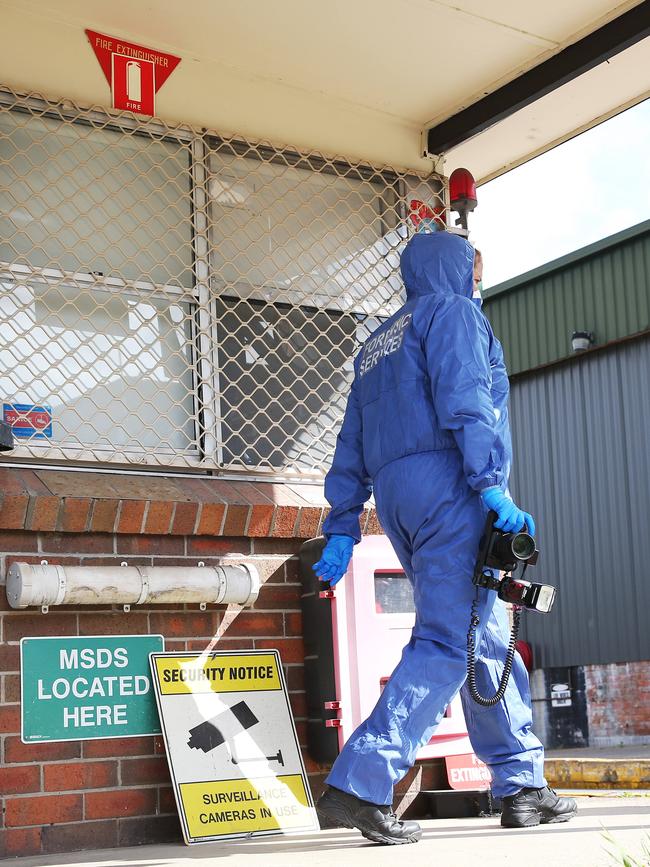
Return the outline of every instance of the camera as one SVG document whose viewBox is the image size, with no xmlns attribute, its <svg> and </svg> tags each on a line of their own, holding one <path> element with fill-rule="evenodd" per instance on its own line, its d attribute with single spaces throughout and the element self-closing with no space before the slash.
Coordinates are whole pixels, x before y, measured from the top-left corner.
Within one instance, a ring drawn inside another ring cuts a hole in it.
<svg viewBox="0 0 650 867">
<path fill-rule="evenodd" d="M 555 599 L 556 591 L 553 586 L 528 581 L 523 578 L 528 566 L 536 565 L 539 554 L 533 537 L 527 532 L 506 533 L 493 526 L 498 517 L 495 511 L 490 511 L 487 516 L 485 530 L 481 542 L 472 582 L 477 586 L 497 591 L 499 598 L 514 605 L 547 614 L 551 609 Z M 516 577 L 510 573 L 521 571 Z"/>
</svg>

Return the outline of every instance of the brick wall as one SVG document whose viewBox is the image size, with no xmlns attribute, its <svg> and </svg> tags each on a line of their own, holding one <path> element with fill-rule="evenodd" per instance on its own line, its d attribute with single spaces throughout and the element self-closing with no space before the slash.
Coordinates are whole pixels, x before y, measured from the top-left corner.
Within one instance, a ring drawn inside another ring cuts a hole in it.
<svg viewBox="0 0 650 867">
<path fill-rule="evenodd" d="M 591 746 L 605 746 L 650 744 L 650 660 L 617 664 L 584 666 L 589 727 L 589 741 Z"/>
<path fill-rule="evenodd" d="M 318 798 L 328 769 L 312 762 L 305 749 L 304 655 L 297 551 L 304 540 L 317 535 L 327 511 L 320 486 L 235 482 L 206 478 L 156 477 L 0 468 L 0 858 L 131 845 L 182 839 L 162 739 L 149 737 L 24 745 L 20 739 L 20 695 L 19 644 L 21 637 L 161 633 L 167 650 L 203 650 L 222 624 L 225 608 L 211 605 L 204 613 L 192 605 L 134 606 L 128 615 L 118 606 L 57 606 L 44 616 L 35 609 L 15 611 L 8 608 L 4 587 L 7 569 L 13 561 L 76 565 L 185 565 L 252 562 L 258 568 L 263 586 L 254 607 L 242 610 L 224 630 L 218 649 L 279 649 L 313 795 Z M 398 786 L 396 802 L 400 811 L 408 810 L 420 790 L 443 787 L 442 760 L 418 764 Z M 367 509 L 361 517 L 361 530 L 369 535 L 382 532 L 373 509 Z"/>
<path fill-rule="evenodd" d="M 44 615 L 32 611 L 9 611 L 3 589 L 0 595 L 0 793 L 1 800 L 0 855 L 7 856 L 66 851 L 91 847 L 110 847 L 173 839 L 181 837 L 162 739 L 150 737 L 26 745 L 20 741 L 20 697 L 19 642 L 23 636 L 51 636 L 162 633 L 168 650 L 202 650 L 220 625 L 225 609 L 212 605 L 204 613 L 193 605 L 136 606 L 126 615 L 119 606 L 61 606 Z M 254 608 L 242 610 L 227 628 L 218 646 L 220 650 L 276 648 L 280 651 L 299 736 L 304 740 L 305 705 L 302 632 L 297 553 L 301 540 L 233 537 L 176 536 L 7 532 L 0 532 L 1 575 L 14 560 L 80 565 L 114 565 L 126 560 L 129 564 L 166 565 L 224 562 L 253 562 L 264 583 Z M 326 772 L 304 756 L 316 791 Z"/>
</svg>

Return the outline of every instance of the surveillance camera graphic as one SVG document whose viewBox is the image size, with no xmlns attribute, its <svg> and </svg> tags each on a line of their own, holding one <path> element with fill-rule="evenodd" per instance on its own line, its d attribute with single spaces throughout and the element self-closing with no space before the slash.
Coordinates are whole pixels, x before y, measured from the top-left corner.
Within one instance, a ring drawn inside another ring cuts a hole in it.
<svg viewBox="0 0 650 867">
<path fill-rule="evenodd" d="M 244 758 L 236 757 L 234 749 L 234 738 L 242 732 L 251 728 L 260 722 L 245 701 L 241 701 L 212 718 L 191 729 L 189 733 L 188 747 L 192 749 L 199 749 L 207 753 L 225 743 L 232 763 L 237 765 L 245 763 L 264 761 L 275 761 L 284 767 L 284 759 L 280 748 L 275 755 Z"/>
</svg>

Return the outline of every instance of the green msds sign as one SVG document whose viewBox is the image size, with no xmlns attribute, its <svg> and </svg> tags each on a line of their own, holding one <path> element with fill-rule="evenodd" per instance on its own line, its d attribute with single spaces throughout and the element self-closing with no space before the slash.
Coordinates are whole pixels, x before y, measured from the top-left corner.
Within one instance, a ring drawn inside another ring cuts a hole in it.
<svg viewBox="0 0 650 867">
<path fill-rule="evenodd" d="M 164 650 L 163 636 L 107 636 L 35 638 L 22 638 L 21 645 L 22 739 L 24 743 L 123 737 L 156 734 L 161 732 L 155 697 L 152 693 L 149 654 Z"/>
</svg>

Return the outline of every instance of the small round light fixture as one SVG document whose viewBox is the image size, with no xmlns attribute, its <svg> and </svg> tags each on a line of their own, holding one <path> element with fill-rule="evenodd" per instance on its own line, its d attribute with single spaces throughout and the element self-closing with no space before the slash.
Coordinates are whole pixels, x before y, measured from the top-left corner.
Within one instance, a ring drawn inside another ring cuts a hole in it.
<svg viewBox="0 0 650 867">
<path fill-rule="evenodd" d="M 574 331 L 571 339 L 572 351 L 575 353 L 579 353 L 587 350 L 591 348 L 595 341 L 594 333 L 586 331 Z"/>
</svg>

